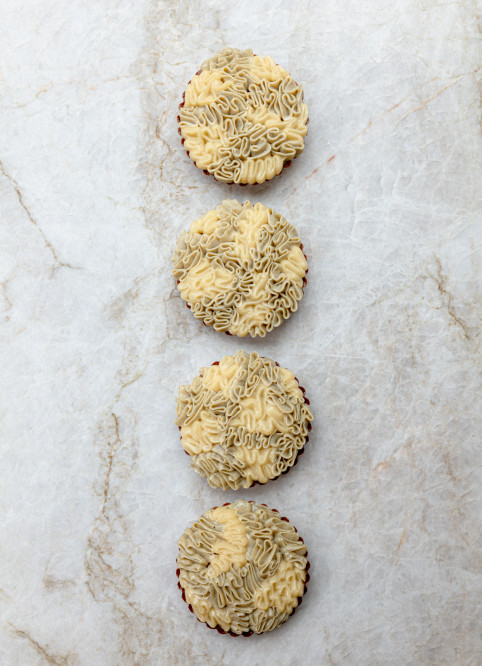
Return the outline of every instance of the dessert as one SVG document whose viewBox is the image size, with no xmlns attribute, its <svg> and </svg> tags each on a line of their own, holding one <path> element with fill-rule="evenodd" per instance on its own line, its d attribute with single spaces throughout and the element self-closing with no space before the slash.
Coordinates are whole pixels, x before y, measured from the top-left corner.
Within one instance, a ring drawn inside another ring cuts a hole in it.
<svg viewBox="0 0 482 666">
<path fill-rule="evenodd" d="M 203 367 L 191 384 L 180 387 L 176 411 L 182 446 L 190 456 L 192 468 L 208 481 L 211 486 L 226 489 L 248 488 L 256 483 L 263 484 L 284 474 L 295 464 L 309 437 L 313 415 L 303 389 L 291 371 L 281 367 L 271 359 L 262 357 L 257 354 L 240 351 L 234 356 L 227 356 L 207 369 Z"/>
<path fill-rule="evenodd" d="M 306 284 L 307 262 L 296 229 L 281 215 L 260 203 L 252 205 L 248 200 L 243 204 L 234 199 L 229 199 L 192 223 L 189 232 L 183 232 L 178 240 L 173 257 L 173 274 L 177 280 L 180 293 L 195 317 L 217 330 L 240 336 L 263 336 L 292 315 L 297 309 Z"/>
<path fill-rule="evenodd" d="M 261 57 L 248 50 L 226 48 L 204 62 L 187 86 L 179 110 L 178 123 L 183 145 L 196 166 L 220 181 L 227 183 L 248 184 L 262 183 L 279 174 L 304 149 L 304 138 L 307 133 L 308 111 L 303 99 L 302 86 L 295 82 L 284 68 L 276 64 L 271 57 Z"/>
<path fill-rule="evenodd" d="M 306 546 L 294 527 L 275 510 L 251 501 L 238 500 L 233 503 L 207 510 L 180 538 L 176 572 L 183 598 L 200 621 L 222 633 L 229 633 L 233 636 L 259 634 L 275 629 L 285 622 L 300 604 L 309 579 L 309 565 Z"/>
</svg>

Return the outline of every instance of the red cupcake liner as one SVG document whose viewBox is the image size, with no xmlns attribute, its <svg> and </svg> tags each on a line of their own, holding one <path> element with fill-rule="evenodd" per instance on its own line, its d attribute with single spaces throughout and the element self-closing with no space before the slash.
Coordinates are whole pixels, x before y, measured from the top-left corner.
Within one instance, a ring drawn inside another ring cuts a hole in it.
<svg viewBox="0 0 482 666">
<path fill-rule="evenodd" d="M 215 630 L 220 634 L 229 635 L 233 637 L 251 637 L 255 632 L 251 631 L 238 634 L 230 630 L 228 631 L 223 630 L 219 625 L 212 627 L 198 618 L 190 604 L 188 604 L 188 608 L 195 616 L 198 622 L 205 624 L 210 629 Z M 298 604 L 292 610 L 285 622 L 292 616 L 301 605 L 305 594 L 307 593 L 307 586 L 311 578 L 309 572 L 311 565 L 308 559 L 308 551 L 307 549 L 305 556 L 307 563 L 305 568 L 306 576 L 304 584 L 303 594 L 298 599 Z M 180 573 L 180 569 L 176 568 L 176 576 L 178 579 L 177 587 L 181 592 L 181 596 L 184 602 L 187 603 L 185 595 L 185 591 L 179 580 Z M 304 543 L 303 539 L 294 525 L 291 524 L 288 518 L 282 516 L 281 520 L 289 523 L 295 530 L 298 535 L 301 542 Z M 261 502 L 261 506 L 269 508 L 267 504 Z M 228 506 L 231 502 L 226 502 L 221 506 Z M 277 513 L 281 513 L 276 509 L 269 509 Z M 252 500 L 249 500 L 250 503 L 257 503 Z M 218 508 L 217 506 L 211 508 L 211 510 Z"/>
<path fill-rule="evenodd" d="M 217 179 L 215 175 L 206 170 L 202 170 L 205 175 L 212 176 L 216 181 L 227 185 L 231 185 L 235 184 L 241 186 L 264 184 L 256 182 L 251 184 L 249 183 L 236 183 L 233 181 L 228 182 Z M 286 168 L 290 167 L 294 159 L 295 159 L 302 153 L 300 153 L 293 158 L 283 163 L 282 170 L 277 174 L 271 178 L 264 181 L 264 183 L 269 182 L 280 176 Z M 180 125 L 178 127 L 178 133 L 181 137 L 181 144 L 184 148 L 185 139 L 182 136 Z M 182 101 L 177 108 L 180 109 L 185 105 L 185 90 L 182 95 Z M 185 150 L 186 153 L 196 167 L 199 168 L 191 157 L 189 151 Z M 203 70 L 198 70 L 195 75 L 200 75 Z M 178 114 L 177 119 L 178 125 L 180 124 L 180 117 Z M 191 83 L 192 79 L 190 79 L 186 87 Z M 309 116 L 306 121 L 307 126 L 309 122 Z"/>
<path fill-rule="evenodd" d="M 298 451 L 294 461 L 288 468 L 276 476 L 263 483 L 255 480 L 251 485 L 242 490 L 247 490 L 258 485 L 262 486 L 278 479 L 282 476 L 287 474 L 291 469 L 297 465 L 299 458 L 304 452 L 304 448 L 310 439 L 310 435 L 306 435 L 303 447 Z M 310 400 L 306 396 L 306 390 L 300 383 L 296 375 L 295 378 L 301 391 L 302 391 L 305 404 L 310 405 Z M 308 422 L 308 431 L 311 432 L 312 428 L 312 423 Z M 211 364 L 211 366 L 219 365 L 220 361 L 216 361 Z M 275 361 L 275 366 L 280 367 L 279 363 Z M 184 449 L 185 454 L 189 456 L 191 455 Z M 182 437 L 180 434 L 180 440 L 182 445 Z M 181 431 L 181 426 L 178 426 L 178 430 Z M 233 490 L 231 487 L 229 490 Z"/>
</svg>

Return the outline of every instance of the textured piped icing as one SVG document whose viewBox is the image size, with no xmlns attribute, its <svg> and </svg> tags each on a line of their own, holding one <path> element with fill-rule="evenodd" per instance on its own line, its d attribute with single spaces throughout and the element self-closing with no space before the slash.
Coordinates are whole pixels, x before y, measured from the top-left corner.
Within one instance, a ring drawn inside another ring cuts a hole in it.
<svg viewBox="0 0 482 666">
<path fill-rule="evenodd" d="M 174 271 L 181 296 L 189 305 L 195 316 L 218 331 L 223 331 L 240 336 L 263 336 L 295 312 L 302 297 L 307 265 L 296 230 L 284 217 L 260 203 L 253 205 L 247 200 L 244 204 L 231 198 L 191 224 L 189 232 L 183 232 L 178 240 L 173 257 Z"/>
<path fill-rule="evenodd" d="M 292 372 L 275 364 L 274 360 L 240 351 L 234 356 L 226 356 L 216 365 L 202 369 L 191 385 L 179 387 L 176 424 L 180 427 L 182 445 L 191 457 L 191 465 L 213 487 L 237 489 L 250 487 L 254 482 L 264 483 L 280 475 L 293 465 L 307 438 L 313 416 L 297 380 Z"/>
<path fill-rule="evenodd" d="M 214 175 L 216 179 L 225 182 L 243 184 L 261 183 L 272 178 L 281 172 L 285 163 L 298 155 L 304 149 L 304 138 L 307 133 L 308 112 L 303 100 L 303 89 L 290 76 L 287 71 L 275 63 L 272 58 L 253 55 L 252 51 L 226 48 L 202 64 L 200 73 L 196 74 L 186 88 L 184 101 L 179 114 L 179 125 L 185 148 L 198 167 Z"/>
<path fill-rule="evenodd" d="M 207 511 L 179 539 L 179 554 L 177 559 L 179 582 L 185 594 L 185 598 L 198 618 L 212 627 L 218 627 L 237 634 L 252 632 L 259 634 L 276 628 L 288 619 L 302 596 L 307 575 L 307 549 L 295 529 L 275 511 L 257 503 L 239 500 L 231 504 Z"/>
</svg>

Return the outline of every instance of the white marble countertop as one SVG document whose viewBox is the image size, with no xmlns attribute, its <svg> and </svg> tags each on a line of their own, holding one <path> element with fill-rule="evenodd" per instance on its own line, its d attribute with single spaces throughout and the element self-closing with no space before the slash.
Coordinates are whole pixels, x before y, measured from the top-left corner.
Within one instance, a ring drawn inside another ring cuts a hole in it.
<svg viewBox="0 0 482 666">
<path fill-rule="evenodd" d="M 481 516 L 481 181 L 478 84 L 481 51 L 476 1 L 403 0 L 326 0 L 317 10 L 312 2 L 250 0 L 243 2 L 9 0 L 0 6 L 0 454 L 0 661 L 3 666 L 49 664 L 66 666 L 169 665 L 480 665 L 482 572 Z M 240 348 L 259 351 L 294 370 L 308 391 L 316 419 L 313 436 L 296 468 L 273 484 L 240 494 L 277 508 L 291 519 L 308 543 L 313 576 L 302 608 L 281 629 L 264 636 L 238 640 L 209 631 L 189 613 L 175 585 L 177 538 L 205 509 L 240 495 L 213 490 L 190 469 L 173 422 L 175 393 L 200 367 Z M 203 212 L 232 196 L 262 201 L 285 215 L 300 231 L 310 263 L 309 283 L 298 314 L 262 341 L 236 340 L 204 328 L 186 311 L 170 274 L 170 258 L 177 234 Z M 249 47 L 280 62 L 303 84 L 311 118 L 306 150 L 279 179 L 255 189 L 221 185 L 197 170 L 183 152 L 177 132 L 177 106 L 186 83 L 205 58 L 225 46 Z"/>
</svg>

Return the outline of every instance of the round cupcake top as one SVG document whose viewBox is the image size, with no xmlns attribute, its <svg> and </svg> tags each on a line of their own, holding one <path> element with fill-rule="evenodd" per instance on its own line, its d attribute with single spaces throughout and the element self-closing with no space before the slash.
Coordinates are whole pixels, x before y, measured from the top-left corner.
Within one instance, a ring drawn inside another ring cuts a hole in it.
<svg viewBox="0 0 482 666">
<path fill-rule="evenodd" d="M 251 51 L 226 48 L 202 64 L 199 72 L 192 78 L 185 91 L 178 118 L 180 131 L 185 147 L 196 166 L 206 171 L 222 182 L 244 184 L 262 183 L 279 174 L 285 164 L 302 152 L 307 131 L 308 114 L 307 107 L 303 102 L 303 88 L 293 80 L 285 69 L 278 65 L 269 57 L 262 58 Z"/>
<path fill-rule="evenodd" d="M 174 271 L 181 297 L 186 301 L 196 317 L 217 330 L 240 336 L 262 336 L 278 326 L 296 310 L 306 282 L 307 263 L 295 228 L 281 215 L 260 203 L 253 205 L 248 201 L 243 204 L 230 198 L 191 224 L 189 232 L 183 232 L 178 240 L 173 257 Z"/>
<path fill-rule="evenodd" d="M 222 507 L 208 510 L 179 539 L 179 554 L 177 559 L 179 583 L 187 602 L 200 621 L 234 634 L 258 634 L 275 629 L 287 620 L 298 604 L 304 592 L 308 566 L 307 549 L 294 527 L 277 512 L 257 503 L 241 500 Z"/>
<path fill-rule="evenodd" d="M 279 366 L 271 359 L 240 351 L 234 356 L 225 356 L 219 363 L 202 369 L 190 386 L 181 386 L 179 390 L 176 424 L 180 427 L 182 445 L 191 458 L 191 466 L 213 487 L 237 489 L 250 487 L 256 482 L 263 484 L 285 472 L 294 464 L 308 437 L 313 416 L 297 380 L 292 372 Z"/>
</svg>

